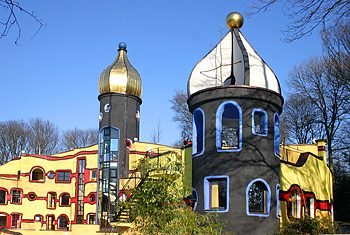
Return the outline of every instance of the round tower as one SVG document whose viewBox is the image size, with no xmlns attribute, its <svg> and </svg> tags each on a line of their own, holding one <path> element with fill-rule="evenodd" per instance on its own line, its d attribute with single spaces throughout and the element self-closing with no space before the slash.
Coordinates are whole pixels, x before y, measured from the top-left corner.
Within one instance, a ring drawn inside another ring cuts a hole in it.
<svg viewBox="0 0 350 235">
<path fill-rule="evenodd" d="M 100 94 L 98 97 L 100 103 L 99 124 L 99 169 L 100 173 L 99 184 L 99 216 L 101 227 L 106 227 L 112 222 L 116 222 L 116 209 L 119 189 L 118 188 L 119 179 L 128 177 L 129 171 L 129 155 L 128 148 L 133 141 L 138 140 L 139 136 L 139 124 L 142 89 L 142 85 L 140 75 L 136 70 L 129 62 L 125 43 L 119 43 L 118 55 L 114 62 L 105 69 L 102 73 L 99 80 L 99 88 Z"/>
<path fill-rule="evenodd" d="M 245 39 L 239 29 L 243 24 L 243 17 L 238 13 L 234 12 L 227 15 L 227 24 L 230 30 L 226 35 L 193 69 L 188 82 L 189 108 L 193 115 L 193 166 L 192 170 L 193 198 L 195 202 L 195 210 L 201 213 L 217 213 L 227 221 L 226 230 L 235 234 L 268 234 L 277 232 L 279 228 L 278 207 L 278 197 L 280 170 L 279 145 L 279 116 L 282 111 L 283 100 L 278 80 L 273 72 Z"/>
</svg>

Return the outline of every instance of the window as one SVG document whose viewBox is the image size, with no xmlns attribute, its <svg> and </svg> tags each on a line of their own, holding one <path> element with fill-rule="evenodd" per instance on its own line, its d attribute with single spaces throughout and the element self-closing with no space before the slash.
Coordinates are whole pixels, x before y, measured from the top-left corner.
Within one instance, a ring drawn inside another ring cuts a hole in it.
<svg viewBox="0 0 350 235">
<path fill-rule="evenodd" d="M 193 138 L 192 152 L 193 156 L 196 156 L 202 154 L 204 151 L 204 133 L 205 127 L 204 112 L 200 109 L 196 109 L 193 114 Z"/>
<path fill-rule="evenodd" d="M 269 216 L 270 210 L 270 203 L 271 193 L 270 188 L 266 181 L 260 178 L 259 178 L 250 182 L 247 187 L 246 192 L 246 209 L 247 215 L 254 216 L 260 216 L 265 217 Z"/>
<path fill-rule="evenodd" d="M 0 204 L 5 204 L 6 202 L 6 191 L 1 189 L 0 192 Z"/>
<path fill-rule="evenodd" d="M 20 215 L 18 214 L 11 214 L 11 227 L 14 228 L 19 228 L 20 226 L 20 222 L 19 224 L 20 220 Z"/>
<path fill-rule="evenodd" d="M 204 208 L 206 212 L 227 212 L 229 209 L 229 177 L 227 176 L 209 176 L 204 178 Z"/>
<path fill-rule="evenodd" d="M 47 218 L 46 227 L 47 225 L 47 230 L 55 230 L 55 220 L 53 215 L 48 215 Z"/>
<path fill-rule="evenodd" d="M 253 109 L 252 116 L 252 133 L 256 135 L 265 136 L 267 136 L 268 130 L 268 116 L 266 112 L 264 110 L 260 109 Z"/>
<path fill-rule="evenodd" d="M 97 175 L 97 170 L 92 170 L 91 173 L 91 181 L 96 181 Z"/>
<path fill-rule="evenodd" d="M 70 182 L 71 174 L 71 172 L 69 171 L 57 171 L 57 182 Z"/>
<path fill-rule="evenodd" d="M 300 218 L 301 210 L 301 198 L 298 190 L 296 189 L 294 189 L 291 194 L 289 199 L 289 203 L 288 214 L 290 217 L 299 218 Z"/>
<path fill-rule="evenodd" d="M 279 194 L 280 192 L 280 186 L 278 183 L 276 186 L 276 214 L 277 218 L 280 218 L 281 217 L 280 206 Z"/>
<path fill-rule="evenodd" d="M 193 188 L 192 193 L 191 202 L 191 206 L 193 209 L 193 211 L 195 211 L 197 207 L 198 198 L 198 194 L 196 190 L 196 189 Z"/>
<path fill-rule="evenodd" d="M 96 198 L 95 194 L 91 194 L 89 198 L 90 202 L 93 202 L 91 203 L 95 202 Z"/>
<path fill-rule="evenodd" d="M 44 172 L 43 170 L 39 168 L 34 168 L 36 169 L 32 170 L 31 175 L 30 177 L 31 181 L 39 181 L 43 182 L 44 180 Z"/>
<path fill-rule="evenodd" d="M 17 189 L 12 189 L 11 192 L 12 196 L 11 201 L 13 204 L 21 204 L 21 190 Z"/>
<path fill-rule="evenodd" d="M 276 112 L 274 115 L 274 151 L 276 156 L 280 157 L 280 131 L 279 120 L 279 116 Z"/>
<path fill-rule="evenodd" d="M 42 222 L 43 220 L 43 216 L 41 215 L 35 215 L 34 218 L 36 222 Z"/>
<path fill-rule="evenodd" d="M 62 215 L 58 217 L 58 229 L 61 229 L 68 230 L 68 218 L 65 216 Z"/>
<path fill-rule="evenodd" d="M 4 214 L 0 214 L 0 227 L 6 227 L 7 225 L 7 216 Z"/>
<path fill-rule="evenodd" d="M 36 194 L 34 192 L 30 192 L 29 194 L 28 192 L 27 198 L 28 196 L 28 200 L 32 201 L 36 199 Z"/>
<path fill-rule="evenodd" d="M 216 115 L 216 146 L 218 152 L 225 152 L 240 151 L 242 147 L 242 112 L 240 106 L 236 102 L 232 101 L 223 102 L 218 108 Z"/>
<path fill-rule="evenodd" d="M 47 202 L 47 208 L 52 209 L 56 207 L 56 193 L 52 192 L 50 192 L 48 193 Z"/>
<path fill-rule="evenodd" d="M 89 214 L 88 217 L 88 224 L 95 224 L 95 217 L 96 219 L 95 214 Z"/>
<path fill-rule="evenodd" d="M 312 197 L 308 197 L 310 196 L 306 197 L 306 204 L 305 211 L 305 215 L 312 218 L 315 218 L 315 199 Z"/>
<path fill-rule="evenodd" d="M 103 162 L 116 161 L 118 160 L 119 142 L 119 130 L 115 128 L 109 127 L 108 127 L 101 130 L 100 135 L 100 155 L 101 159 Z"/>
<path fill-rule="evenodd" d="M 60 201 L 60 205 L 63 206 L 69 206 L 70 204 L 70 197 L 68 193 L 65 193 L 61 195 Z"/>
</svg>

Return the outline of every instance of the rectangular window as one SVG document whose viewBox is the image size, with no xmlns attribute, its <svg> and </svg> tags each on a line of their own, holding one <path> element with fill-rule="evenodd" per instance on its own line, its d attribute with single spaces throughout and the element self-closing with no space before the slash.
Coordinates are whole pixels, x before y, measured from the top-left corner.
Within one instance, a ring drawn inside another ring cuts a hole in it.
<svg viewBox="0 0 350 235">
<path fill-rule="evenodd" d="M 19 228 L 19 224 L 20 216 L 19 214 L 12 214 L 11 217 L 11 227 L 14 228 Z"/>
<path fill-rule="evenodd" d="M 17 189 L 13 189 L 12 191 L 11 189 L 12 199 L 11 197 L 11 202 L 14 204 L 21 204 L 21 190 Z"/>
<path fill-rule="evenodd" d="M 2 214 L 0 214 L 0 227 L 6 227 L 7 223 L 7 216 Z"/>
<path fill-rule="evenodd" d="M 265 136 L 267 135 L 268 127 L 268 118 L 267 114 L 264 110 L 260 109 L 254 109 L 252 115 L 252 130 L 253 134 L 258 135 Z"/>
<path fill-rule="evenodd" d="M 55 216 L 51 215 L 47 217 L 47 230 L 55 230 L 54 217 Z"/>
<path fill-rule="evenodd" d="M 227 212 L 229 208 L 229 177 L 227 176 L 209 176 L 204 178 L 204 189 L 205 211 L 210 212 Z"/>
<path fill-rule="evenodd" d="M 5 204 L 6 202 L 6 191 L 4 190 L 0 190 L 0 204 Z"/>
<path fill-rule="evenodd" d="M 96 181 L 97 175 L 97 170 L 92 170 L 91 173 L 91 181 Z"/>
<path fill-rule="evenodd" d="M 57 171 L 57 182 L 70 182 L 71 174 L 69 171 Z"/>
<path fill-rule="evenodd" d="M 47 208 L 48 208 L 52 209 L 56 207 L 56 193 L 52 192 L 50 192 L 49 194 L 48 192 L 47 203 Z"/>
<path fill-rule="evenodd" d="M 91 224 L 95 224 L 95 214 L 89 214 L 88 217 L 88 223 Z"/>
</svg>

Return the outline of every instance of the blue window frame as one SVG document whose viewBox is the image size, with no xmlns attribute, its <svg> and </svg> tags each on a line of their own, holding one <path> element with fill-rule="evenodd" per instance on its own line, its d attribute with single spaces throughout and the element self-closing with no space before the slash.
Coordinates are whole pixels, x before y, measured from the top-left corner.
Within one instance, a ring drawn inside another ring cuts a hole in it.
<svg viewBox="0 0 350 235">
<path fill-rule="evenodd" d="M 193 157 L 203 154 L 204 150 L 205 134 L 204 135 L 205 125 L 205 116 L 203 110 L 199 108 L 197 108 L 193 113 L 193 134 L 192 153 Z"/>
<path fill-rule="evenodd" d="M 280 157 L 280 131 L 279 116 L 276 112 L 274 115 L 274 152 L 276 156 Z"/>
<path fill-rule="evenodd" d="M 193 209 L 193 211 L 196 211 L 197 206 L 198 202 L 198 194 L 195 188 L 192 189 L 191 205 Z"/>
<path fill-rule="evenodd" d="M 240 106 L 236 102 L 232 101 L 226 101 L 221 103 L 218 108 L 216 114 L 216 146 L 218 152 L 231 152 L 240 151 L 242 147 L 242 111 Z"/>
<path fill-rule="evenodd" d="M 208 176 L 204 178 L 204 210 L 207 212 L 215 212 L 219 213 L 228 212 L 229 208 L 229 177 L 225 175 L 220 175 L 222 176 Z"/>
<path fill-rule="evenodd" d="M 268 184 L 265 180 L 261 178 L 257 178 L 257 179 L 252 180 L 248 185 L 246 189 L 246 211 L 247 215 L 252 216 L 264 217 L 268 217 L 270 213 L 270 208 L 271 192 L 270 188 Z"/>
<path fill-rule="evenodd" d="M 267 112 L 262 109 L 253 109 L 252 116 L 252 133 L 255 135 L 263 136 L 267 136 L 268 132 L 268 117 Z"/>
<path fill-rule="evenodd" d="M 280 203 L 279 198 L 280 186 L 278 183 L 276 186 L 276 214 L 277 218 L 280 218 L 281 217 L 280 212 Z"/>
</svg>

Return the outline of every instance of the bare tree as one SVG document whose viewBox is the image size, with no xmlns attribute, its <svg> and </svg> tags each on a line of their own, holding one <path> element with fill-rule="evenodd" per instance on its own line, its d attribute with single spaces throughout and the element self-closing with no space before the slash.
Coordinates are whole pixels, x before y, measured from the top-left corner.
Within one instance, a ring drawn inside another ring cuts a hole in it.
<svg viewBox="0 0 350 235">
<path fill-rule="evenodd" d="M 65 150 L 71 150 L 76 148 L 80 148 L 96 144 L 98 143 L 98 136 L 99 134 L 97 129 L 85 129 L 85 130 L 77 128 L 74 128 L 74 129 L 66 131 L 63 133 L 62 142 L 62 149 Z"/>
<path fill-rule="evenodd" d="M 36 31 L 33 35 L 33 37 L 39 32 L 44 25 L 43 21 L 32 11 L 29 10 L 21 6 L 21 5 L 18 1 L 10 0 L 0 0 L 0 22 L 1 32 L 0 39 L 8 35 L 12 28 L 15 27 L 17 30 L 17 37 L 15 41 L 15 44 L 17 44 L 22 34 L 22 29 L 20 20 L 20 16 L 23 15 L 27 16 L 32 20 L 38 25 L 38 29 Z"/>
<path fill-rule="evenodd" d="M 319 118 L 319 114 L 317 108 L 313 102 L 306 96 L 302 94 L 291 94 L 288 98 L 284 106 L 284 114 L 285 122 L 288 127 L 289 132 L 288 141 L 292 143 L 302 144 L 305 143 L 311 143 L 313 139 L 318 139 L 324 137 L 323 129 L 320 123 Z"/>
<path fill-rule="evenodd" d="M 10 120 L 10 121 L 1 122 L 0 125 L 0 165 L 4 164 L 14 158 L 20 156 L 22 151 L 28 152 L 28 145 L 29 141 L 28 136 L 28 128 L 27 124 L 23 121 Z"/>
<path fill-rule="evenodd" d="M 315 0 L 253 0 L 252 9 L 255 9 L 249 14 L 254 14 L 267 11 L 270 8 L 275 5 L 280 4 L 282 9 L 287 12 L 288 16 L 291 21 L 288 25 L 286 31 L 286 41 L 290 42 L 301 38 L 315 30 L 319 26 L 326 23 L 328 28 L 335 28 L 342 20 L 347 21 L 350 17 L 350 0 L 321 0 L 323 1 Z"/>
<path fill-rule="evenodd" d="M 181 142 L 192 139 L 192 115 L 189 110 L 188 108 L 187 101 L 188 97 L 186 93 L 183 91 L 176 91 L 175 95 L 173 97 L 170 101 L 172 105 L 171 108 L 174 112 L 175 113 L 172 119 L 173 121 L 177 122 L 179 129 L 180 127 L 181 135 Z"/>
<path fill-rule="evenodd" d="M 150 140 L 154 143 L 160 143 L 161 133 L 160 120 L 158 120 L 157 124 L 156 129 L 154 129 L 151 135 L 151 139 L 153 140 Z"/>
<path fill-rule="evenodd" d="M 40 118 L 29 119 L 29 147 L 31 152 L 35 154 L 43 154 L 48 155 L 54 153 L 55 150 L 58 145 L 59 139 L 59 132 L 57 128 L 52 122 L 43 120 Z"/>
</svg>

